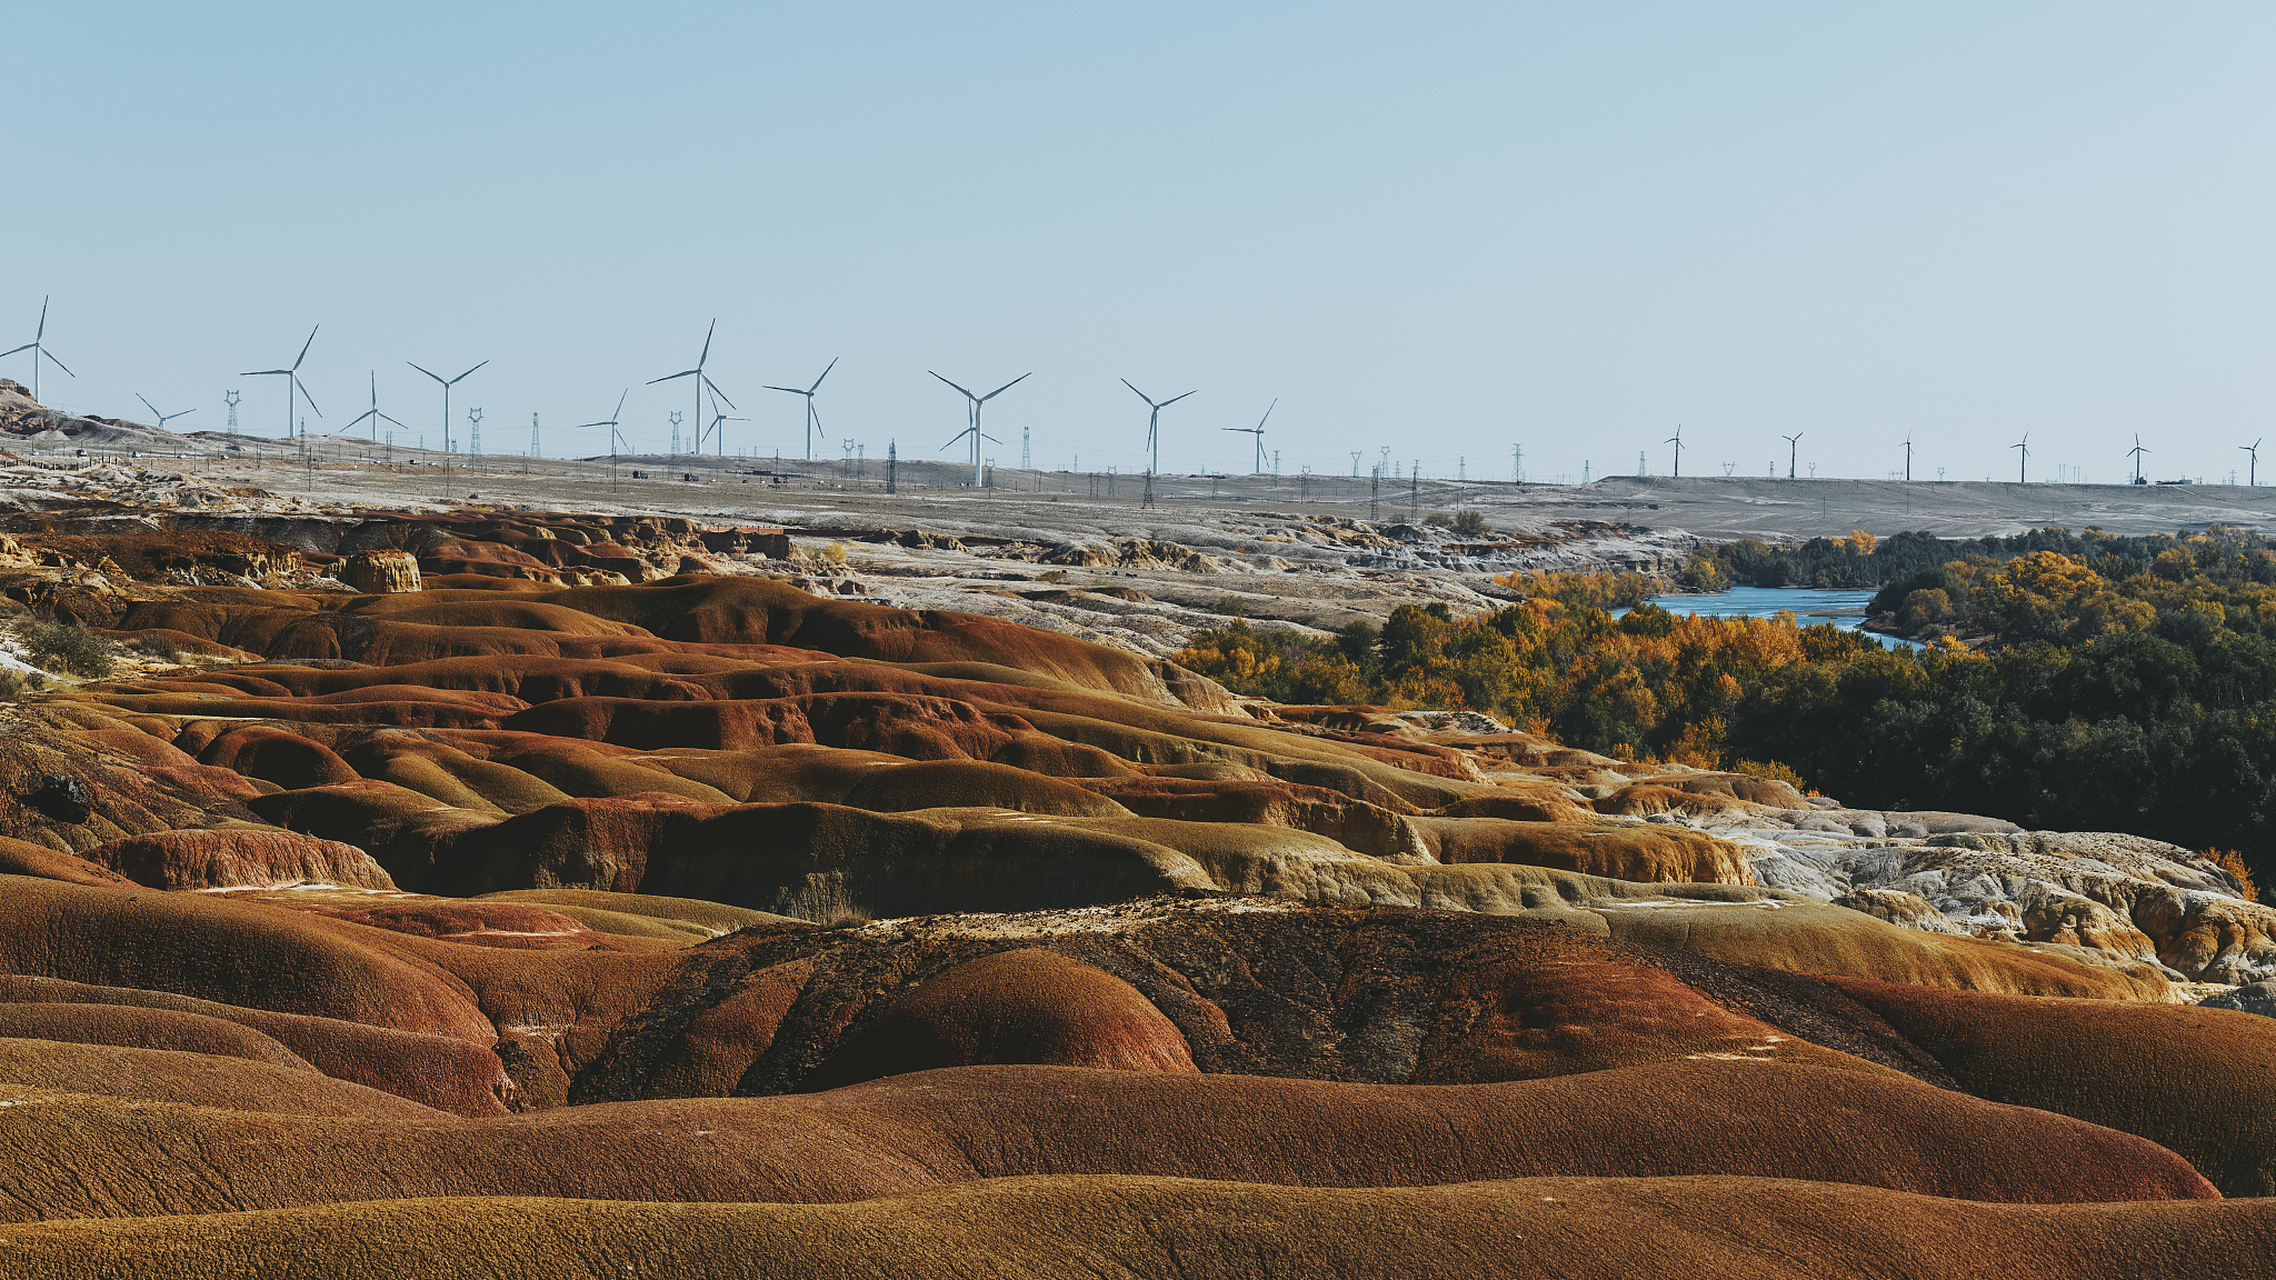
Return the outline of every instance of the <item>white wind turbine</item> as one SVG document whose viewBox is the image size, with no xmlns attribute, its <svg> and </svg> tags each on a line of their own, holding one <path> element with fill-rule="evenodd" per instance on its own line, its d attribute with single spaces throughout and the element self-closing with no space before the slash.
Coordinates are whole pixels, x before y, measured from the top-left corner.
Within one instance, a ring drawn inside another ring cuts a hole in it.
<svg viewBox="0 0 2276 1280">
<path fill-rule="evenodd" d="M 629 449 L 619 430 L 621 411 L 629 392 L 628 387 L 620 396 L 620 400 L 610 419 L 576 425 L 578 429 L 600 426 L 609 427 L 611 447 L 612 492 L 616 491 L 619 445 Z"/>
<path fill-rule="evenodd" d="M 1142 505 L 1143 509 L 1155 508 L 1154 480 L 1158 465 L 1158 418 L 1160 410 L 1197 392 L 1191 391 L 1161 402 L 1154 402 L 1126 379 L 1122 379 L 1125 385 L 1149 405 L 1151 410 L 1148 431 L 1148 444 L 1150 459 Z M 1261 448 L 1261 435 L 1258 442 Z"/>
<path fill-rule="evenodd" d="M 74 378 L 75 374 L 56 357 L 44 347 L 44 326 L 50 300 L 43 295 L 43 302 L 34 342 L 0 353 L 0 358 L 29 350 L 34 353 L 32 375 L 32 396 L 35 401 L 40 399 L 40 371 L 43 358 Z"/>
<path fill-rule="evenodd" d="M 814 396 L 822 382 L 838 361 L 835 357 L 809 388 L 802 389 L 769 385 L 765 388 L 804 396 L 806 400 L 806 460 L 812 462 L 812 443 L 819 430 L 818 412 L 814 402 Z"/>
<path fill-rule="evenodd" d="M 377 409 L 376 388 L 376 371 L 370 371 L 371 395 L 371 406 L 366 413 L 346 424 L 343 430 L 352 431 L 353 427 L 370 419 L 372 438 L 377 441 L 377 426 L 380 421 L 385 421 L 408 431 L 404 424 Z"/>
<path fill-rule="evenodd" d="M 1277 397 L 1269 407 L 1256 428 L 1229 428 L 1221 429 L 1229 432 L 1250 434 L 1254 437 L 1255 445 L 1254 474 L 1262 474 L 1264 470 L 1264 452 L 1262 448 L 1262 440 L 1265 424 L 1277 404 Z"/>
<path fill-rule="evenodd" d="M 703 394 L 707 387 L 717 401 L 724 402 L 731 409 L 736 408 L 733 402 L 720 391 L 705 371 L 709 348 L 716 330 L 716 317 L 709 328 L 698 363 L 696 367 L 649 381 L 648 385 L 689 377 L 695 378 L 695 410 L 692 421 L 698 425 L 699 432 L 696 452 L 700 454 Z"/>
<path fill-rule="evenodd" d="M 288 380 L 288 406 L 286 438 L 291 439 L 295 434 L 293 423 L 294 411 L 298 401 L 305 400 L 309 408 L 322 418 L 321 412 L 298 379 L 297 371 L 303 362 L 320 327 L 316 326 L 312 330 L 301 352 L 290 367 L 261 371 L 250 371 L 240 376 L 286 376 Z"/>
<path fill-rule="evenodd" d="M 165 430 L 167 421 L 198 411 L 195 409 L 180 411 L 173 414 L 164 414 L 153 404 L 137 392 L 137 398 L 149 409 L 156 419 L 155 424 L 159 429 Z"/>
<path fill-rule="evenodd" d="M 928 372 L 965 396 L 968 401 L 968 428 L 943 446 L 943 451 L 968 435 L 972 437 L 971 449 L 974 474 L 973 484 L 976 489 L 982 487 L 984 480 L 982 467 L 981 440 L 994 437 L 984 437 L 981 431 L 981 413 L 985 403 L 1032 374 L 1027 373 L 984 395 L 977 395 L 933 371 Z"/>
<path fill-rule="evenodd" d="M 446 379 L 412 362 L 405 361 L 411 367 L 434 380 L 441 386 L 443 398 L 443 424 L 442 433 L 445 454 L 451 452 L 450 389 L 488 363 L 486 359 L 454 378 Z"/>
</svg>

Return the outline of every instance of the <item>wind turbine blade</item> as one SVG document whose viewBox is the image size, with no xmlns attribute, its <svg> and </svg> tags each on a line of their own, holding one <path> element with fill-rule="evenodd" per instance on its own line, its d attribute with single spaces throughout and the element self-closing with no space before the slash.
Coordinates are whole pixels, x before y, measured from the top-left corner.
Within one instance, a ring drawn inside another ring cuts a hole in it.
<svg viewBox="0 0 2276 1280">
<path fill-rule="evenodd" d="M 620 400 L 618 405 L 612 413 L 612 417 L 608 422 L 613 427 L 617 425 L 621 417 L 621 411 L 624 403 L 629 393 L 629 387 L 620 393 Z"/>
<path fill-rule="evenodd" d="M 164 420 L 164 416 L 159 409 L 139 393 L 136 393 L 138 398 L 150 411 L 154 415 L 158 415 L 160 425 L 162 425 Z"/>
<path fill-rule="evenodd" d="M 652 385 L 666 381 L 676 380 L 677 378 L 700 374 L 700 369 L 692 369 L 652 380 L 644 385 Z"/>
<path fill-rule="evenodd" d="M 984 402 L 993 398 L 1026 378 L 1032 376 L 1032 372 L 1023 374 L 984 396 L 978 398 Z"/>
<path fill-rule="evenodd" d="M 400 428 L 409 429 L 399 421 L 384 413 L 377 413 L 379 419 L 390 423 Z"/>
<path fill-rule="evenodd" d="M 343 426 L 343 430 L 352 430 L 355 426 L 360 424 L 367 419 L 379 417 L 376 410 L 370 410 L 365 413 L 356 417 Z"/>
<path fill-rule="evenodd" d="M 75 378 L 76 376 L 69 368 L 49 351 L 42 347 L 39 353 L 59 368 L 63 369 L 67 374 Z"/>
<path fill-rule="evenodd" d="M 1196 393 L 1198 389 L 1187 392 L 1163 402 L 1159 407 L 1166 407 L 1177 402 L 1177 401 Z"/>
<path fill-rule="evenodd" d="M 726 402 L 730 408 L 737 408 L 733 401 L 717 388 L 716 384 L 709 379 L 707 375 L 703 375 L 702 380 L 717 400 Z"/>
<path fill-rule="evenodd" d="M 293 385 L 300 395 L 317 414 L 320 419 L 324 416 L 314 402 L 312 397 L 306 390 L 304 385 L 298 383 L 297 378 L 293 379 Z"/>
<path fill-rule="evenodd" d="M 39 321 L 35 336 L 35 343 L 44 339 L 44 325 L 51 298 L 43 295 L 43 303 Z"/>
<path fill-rule="evenodd" d="M 25 350 L 29 350 L 38 344 L 25 344 L 5 352 L 0 352 L 0 358 L 18 353 Z"/>
<path fill-rule="evenodd" d="M 486 365 L 490 361 L 486 360 L 479 363 L 474 367 L 469 369 L 457 377 L 450 380 L 453 385 Z"/>
<path fill-rule="evenodd" d="M 263 371 L 246 371 L 238 376 L 256 376 L 289 375 L 292 371 L 285 369 L 275 369 Z"/>
<path fill-rule="evenodd" d="M 709 346 L 711 345 L 716 328 L 716 317 L 709 326 L 701 355 L 699 359 L 698 369 L 700 369 L 707 363 Z"/>
<path fill-rule="evenodd" d="M 313 342 L 320 325 L 312 328 L 311 333 L 305 343 L 302 351 L 292 367 L 294 371 L 300 366 Z"/>
<path fill-rule="evenodd" d="M 1130 389 L 1151 407 L 1153 403 L 1150 398 L 1140 391 L 1126 379 L 1121 379 L 1126 387 Z"/>
<path fill-rule="evenodd" d="M 190 410 L 180 411 L 171 415 L 167 415 L 162 419 L 160 424 L 162 427 L 164 422 L 176 417 L 187 416 L 198 411 L 194 408 Z"/>
<path fill-rule="evenodd" d="M 830 364 L 816 380 L 808 390 L 809 394 L 817 390 L 830 371 L 834 369 L 835 364 L 839 361 L 840 357 L 834 357 Z"/>
<path fill-rule="evenodd" d="M 438 375 L 412 362 L 406 361 L 414 369 L 446 386 L 450 383 Z"/>
<path fill-rule="evenodd" d="M 1277 405 L 1277 397 L 1269 406 L 1266 413 L 1260 420 L 1258 429 L 1261 433 L 1262 429 Z"/>
<path fill-rule="evenodd" d="M 975 397 L 970 391 L 932 371 L 928 370 L 931 375 L 942 381 L 971 400 L 976 400 L 980 397 Z"/>
<path fill-rule="evenodd" d="M 764 386 L 763 389 L 770 389 L 793 394 L 808 395 L 812 393 L 804 389 L 776 386 L 770 384 Z"/>
</svg>

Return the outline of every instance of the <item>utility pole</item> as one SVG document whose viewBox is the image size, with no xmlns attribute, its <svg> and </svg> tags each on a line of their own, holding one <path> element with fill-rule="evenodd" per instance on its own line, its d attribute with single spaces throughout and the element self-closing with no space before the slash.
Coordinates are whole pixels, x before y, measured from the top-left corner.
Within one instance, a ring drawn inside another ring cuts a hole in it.
<svg viewBox="0 0 2276 1280">
<path fill-rule="evenodd" d="M 230 390 L 225 393 L 225 401 L 228 411 L 227 428 L 232 435 L 238 431 L 237 409 L 241 399 L 239 391 Z"/>
<path fill-rule="evenodd" d="M 470 421 L 469 451 L 478 467 L 482 451 L 479 429 L 479 425 L 484 411 L 479 407 L 469 408 L 468 414 Z"/>
<path fill-rule="evenodd" d="M 1418 523 L 1420 519 L 1419 512 L 1419 459 L 1415 459 L 1409 470 L 1410 490 L 1410 523 Z"/>
<path fill-rule="evenodd" d="M 1523 483 L 1522 454 L 1522 444 L 1513 444 L 1513 460 L 1512 483 Z"/>
<path fill-rule="evenodd" d="M 1350 456 L 1352 459 L 1352 470 L 1351 474 L 1354 479 L 1358 478 L 1360 474 L 1359 468 L 1362 451 L 1350 451 Z"/>
<path fill-rule="evenodd" d="M 889 441 L 887 483 L 887 495 L 897 494 L 897 441 Z"/>
<path fill-rule="evenodd" d="M 532 413 L 532 433 L 529 458 L 535 460 L 541 456 L 541 441 L 539 415 L 536 411 Z M 525 464 L 525 474 L 529 473 L 529 467 Z"/>
<path fill-rule="evenodd" d="M 1370 502 L 1370 513 L 1369 518 L 1371 523 L 1379 521 L 1379 502 L 1382 474 L 1382 469 L 1379 463 L 1375 468 L 1371 469 Z"/>
<path fill-rule="evenodd" d="M 1026 470 L 1031 469 L 1030 438 L 1030 427 L 1023 424 L 1022 431 L 1022 453 L 1021 469 Z"/>
</svg>

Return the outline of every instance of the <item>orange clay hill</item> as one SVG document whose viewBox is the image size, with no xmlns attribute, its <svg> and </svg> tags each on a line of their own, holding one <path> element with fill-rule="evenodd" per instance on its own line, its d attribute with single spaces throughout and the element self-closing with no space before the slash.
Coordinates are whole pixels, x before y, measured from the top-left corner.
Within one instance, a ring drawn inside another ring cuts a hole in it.
<svg viewBox="0 0 2276 1280">
<path fill-rule="evenodd" d="M 1001 621 L 818 596 L 785 579 L 708 572 L 724 533 L 671 521 L 520 513 L 367 519 L 312 551 L 245 535 L 19 534 L 0 547 L 7 604 L 122 657 L 107 679 L 49 679 L 0 711 L 0 1275 L 1001 1275 L 1965 1276 L 2182 1276 L 2266 1274 L 2276 1238 L 2275 1020 L 2190 1005 L 2174 971 L 2140 954 L 1925 928 L 1765 885 L 1761 849 L 1681 816 L 1811 809 L 1783 783 L 1605 759 L 1534 738 L 1371 708 L 1285 708 L 1245 700 L 1167 662 Z"/>
</svg>

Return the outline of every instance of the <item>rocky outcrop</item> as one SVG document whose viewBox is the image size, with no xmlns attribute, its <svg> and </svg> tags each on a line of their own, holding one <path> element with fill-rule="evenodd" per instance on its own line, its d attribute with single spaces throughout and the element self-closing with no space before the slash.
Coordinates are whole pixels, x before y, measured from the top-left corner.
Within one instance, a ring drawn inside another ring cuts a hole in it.
<svg viewBox="0 0 2276 1280">
<path fill-rule="evenodd" d="M 339 578 L 363 594 L 374 595 L 414 592 L 421 589 L 420 569 L 416 558 L 403 550 L 364 550 L 348 556 L 339 566 Z"/>
</svg>

